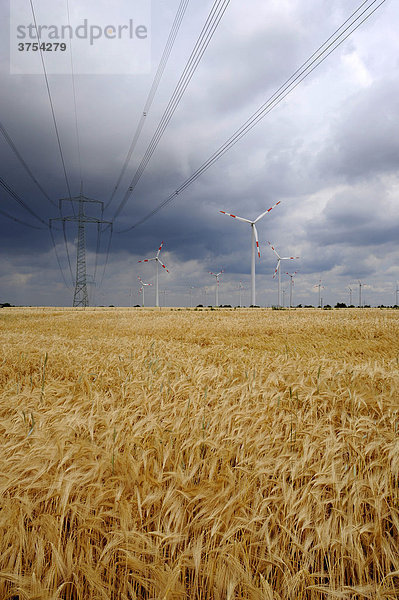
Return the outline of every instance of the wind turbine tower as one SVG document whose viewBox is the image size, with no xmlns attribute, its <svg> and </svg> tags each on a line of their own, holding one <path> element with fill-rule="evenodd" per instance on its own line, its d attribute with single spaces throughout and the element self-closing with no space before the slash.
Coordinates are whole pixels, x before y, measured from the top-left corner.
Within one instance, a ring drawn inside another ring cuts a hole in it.
<svg viewBox="0 0 399 600">
<path fill-rule="evenodd" d="M 321 303 L 322 305 L 321 293 L 321 289 L 324 289 L 324 285 L 323 287 L 322 284 L 321 280 L 319 280 L 319 283 L 314 285 L 313 287 L 318 288 L 318 305 L 321 309 L 322 308 Z"/>
<path fill-rule="evenodd" d="M 242 308 L 242 291 L 247 289 L 243 286 L 242 281 L 239 281 L 239 307 Z"/>
<path fill-rule="evenodd" d="M 155 306 L 159 308 L 159 271 L 158 267 L 159 263 L 167 272 L 169 272 L 168 270 L 161 260 L 160 261 L 159 255 L 164 242 L 162 241 L 158 250 L 154 258 L 146 259 L 138 261 L 138 263 L 148 262 L 155 261 L 156 265 L 156 301 Z"/>
<path fill-rule="evenodd" d="M 258 235 L 256 227 L 256 223 L 260 221 L 264 216 L 280 203 L 279 201 L 267 210 L 259 215 L 256 219 L 252 221 L 223 211 L 218 211 L 221 213 L 234 218 L 240 221 L 247 223 L 251 225 L 251 305 L 254 306 L 256 305 L 255 283 L 255 246 L 258 252 L 258 256 L 260 259 L 260 253 L 259 246 Z"/>
<path fill-rule="evenodd" d="M 216 287 L 215 285 L 216 290 L 215 294 L 216 298 L 216 307 L 220 306 L 219 305 L 218 290 L 219 292 L 219 279 L 220 275 L 224 272 L 223 269 L 218 273 L 208 272 L 212 275 L 215 276 L 216 280 Z"/>
<path fill-rule="evenodd" d="M 268 243 L 274 253 L 277 257 L 277 264 L 273 275 L 273 279 L 275 277 L 278 272 L 278 307 L 281 307 L 281 261 L 288 260 L 296 259 L 300 258 L 299 256 L 281 257 L 277 252 L 274 246 L 268 241 Z"/>
<path fill-rule="evenodd" d="M 138 275 L 138 278 L 142 286 L 140 291 L 142 291 L 142 306 L 145 307 L 145 288 L 146 286 L 150 286 L 153 284 L 143 282 L 141 278 Z"/>
<path fill-rule="evenodd" d="M 286 273 L 290 278 L 290 289 L 289 304 L 289 308 L 292 308 L 292 304 L 293 288 L 294 284 L 293 277 L 297 274 L 296 270 L 295 272 L 291 274 L 287 272 Z"/>
</svg>

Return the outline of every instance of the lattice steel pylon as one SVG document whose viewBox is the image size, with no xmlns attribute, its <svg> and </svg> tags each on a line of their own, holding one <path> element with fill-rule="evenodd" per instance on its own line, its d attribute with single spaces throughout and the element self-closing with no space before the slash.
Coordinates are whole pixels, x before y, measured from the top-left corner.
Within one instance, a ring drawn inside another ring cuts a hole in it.
<svg viewBox="0 0 399 600">
<path fill-rule="evenodd" d="M 66 216 L 49 220 L 52 221 L 62 221 L 65 228 L 65 222 L 76 222 L 78 226 L 76 262 L 76 273 L 73 303 L 73 307 L 85 307 L 89 306 L 89 302 L 87 286 L 86 257 L 86 237 L 85 226 L 88 222 L 97 224 L 99 235 L 100 231 L 100 227 L 103 223 L 112 226 L 112 222 L 103 220 L 104 204 L 103 202 L 85 197 L 81 191 L 79 196 L 72 198 L 63 198 L 59 200 L 60 213 L 62 214 L 62 203 L 65 202 L 78 203 L 78 215 Z M 89 203 L 94 204 L 101 205 L 101 219 L 85 215 L 84 205 Z"/>
</svg>

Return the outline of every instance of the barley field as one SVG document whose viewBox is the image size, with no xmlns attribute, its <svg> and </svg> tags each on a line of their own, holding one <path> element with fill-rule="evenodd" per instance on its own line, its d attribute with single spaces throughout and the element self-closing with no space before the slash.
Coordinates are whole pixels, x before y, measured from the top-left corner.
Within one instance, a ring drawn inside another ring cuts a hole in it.
<svg viewBox="0 0 399 600">
<path fill-rule="evenodd" d="M 0 375 L 0 599 L 5 600 L 173 600 L 267 600 L 398 599 L 399 593 L 399 311 L 375 309 L 303 310 L 43 309 L 3 309 L 0 313 L 1 364 Z"/>
</svg>

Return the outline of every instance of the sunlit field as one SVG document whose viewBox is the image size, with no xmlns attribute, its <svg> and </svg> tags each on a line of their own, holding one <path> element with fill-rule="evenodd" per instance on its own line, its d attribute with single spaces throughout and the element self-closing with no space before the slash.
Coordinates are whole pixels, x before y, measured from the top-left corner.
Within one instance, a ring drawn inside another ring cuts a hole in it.
<svg viewBox="0 0 399 600">
<path fill-rule="evenodd" d="M 216 310 L 138 309 L 4 309 L 0 311 L 1 343 L 0 370 L 0 599 L 5 600 L 115 600 L 152 599 L 229 600 L 236 599 L 267 600 L 398 599 L 399 587 L 399 311 L 371 309 L 273 311 L 269 309 Z"/>
</svg>

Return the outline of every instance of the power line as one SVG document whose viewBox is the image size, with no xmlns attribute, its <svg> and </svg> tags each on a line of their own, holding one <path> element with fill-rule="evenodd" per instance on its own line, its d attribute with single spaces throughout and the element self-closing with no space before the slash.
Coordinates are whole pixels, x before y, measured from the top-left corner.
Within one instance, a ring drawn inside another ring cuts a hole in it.
<svg viewBox="0 0 399 600">
<path fill-rule="evenodd" d="M 39 182 L 33 174 L 26 162 L 18 150 L 10 135 L 6 130 L 3 124 L 0 121 L 0 131 L 4 138 L 15 154 L 25 170 L 41 192 L 52 205 L 56 207 L 56 203 L 52 200 L 43 188 Z"/>
<path fill-rule="evenodd" d="M 78 125 L 77 105 L 76 96 L 75 82 L 74 69 L 73 59 L 72 44 L 72 40 L 70 40 L 70 52 L 71 72 L 72 84 L 74 105 L 75 125 L 75 130 L 77 142 L 78 158 L 79 169 L 80 175 L 80 181 L 81 187 L 83 186 L 82 175 L 81 152 L 80 143 L 80 139 Z M 69 4 L 69 0 L 66 1 L 68 25 L 71 30 L 70 17 Z"/>
<path fill-rule="evenodd" d="M 11 215 L 5 211 L 1 209 L 0 210 L 0 214 L 1 214 L 7 218 L 25 226 L 38 230 L 42 230 L 44 228 L 36 226 L 26 222 Z"/>
<path fill-rule="evenodd" d="M 104 265 L 102 277 L 101 276 L 100 287 L 102 284 L 104 279 L 106 268 L 107 267 L 109 258 L 111 245 L 113 234 L 113 224 L 111 224 L 110 227 L 110 234 L 108 242 L 106 257 Z"/>
<path fill-rule="evenodd" d="M 62 226 L 64 242 L 66 250 L 67 257 L 72 283 L 73 281 L 73 276 L 71 264 L 69 251 L 66 233 L 66 224 L 64 218 L 62 221 Z M 61 212 L 61 207 L 60 210 Z"/>
<path fill-rule="evenodd" d="M 33 2 L 33 0 L 30 0 L 30 4 L 37 37 L 39 44 L 39 50 L 48 97 L 55 131 L 58 146 L 66 185 L 73 212 L 75 216 L 75 210 L 71 195 L 72 196 L 67 173 L 65 161 L 60 138 L 53 102 L 43 54 L 41 46 L 41 39 L 39 34 Z M 63 226 L 64 236 L 64 241 L 68 258 L 68 262 L 71 274 L 72 272 L 67 241 L 65 231 L 65 226 Z M 54 243 L 58 265 L 59 264 L 64 281 L 66 282 L 59 260 L 55 245 Z M 69 19 L 69 8 L 67 3 L 68 17 Z M 74 81 L 73 82 L 74 95 L 75 94 Z M 51 237 L 53 238 L 51 228 L 50 226 Z M 61 204 L 60 206 L 60 213 L 61 211 Z M 72 73 L 72 79 L 73 77 L 73 71 Z M 76 110 L 76 103 L 75 108 Z"/>
<path fill-rule="evenodd" d="M 176 109 L 199 64 L 199 63 L 211 40 L 219 24 L 221 19 L 227 8 L 230 0 L 215 0 L 214 4 L 209 14 L 198 39 L 176 87 L 158 126 L 139 166 L 127 190 L 114 215 L 113 220 L 119 215 L 140 179 L 154 152 Z"/>
<path fill-rule="evenodd" d="M 66 280 L 59 257 L 54 238 L 52 227 L 52 222 L 50 219 L 49 224 L 49 229 L 50 235 L 55 253 L 57 261 L 62 277 L 67 288 L 69 288 L 70 287 Z"/>
<path fill-rule="evenodd" d="M 5 182 L 3 178 L 0 177 L 0 184 L 7 193 L 21 206 L 34 217 L 34 218 L 38 220 L 47 227 L 47 223 L 34 211 L 27 205 L 9 185 Z"/>
<path fill-rule="evenodd" d="M 142 224 L 162 209 L 206 171 L 229 150 L 283 100 L 335 50 L 379 8 L 387 0 L 381 0 L 377 6 L 362 19 L 361 18 L 378 0 L 373 0 L 366 9 L 359 14 L 355 19 L 351 20 L 354 15 L 359 12 L 366 2 L 362 3 L 359 7 L 311 56 L 308 60 L 304 62 L 278 90 L 213 154 L 178 188 L 154 209 L 136 223 L 117 233 L 125 233 Z M 350 23 L 339 35 L 335 35 L 350 21 Z M 361 19 L 359 23 L 354 24 Z"/>
<path fill-rule="evenodd" d="M 52 99 L 50 89 L 47 73 L 44 60 L 43 53 L 41 49 L 41 40 L 38 29 L 37 24 L 35 12 L 33 4 L 33 0 L 30 0 L 31 9 L 35 27 L 37 37 L 39 44 L 39 49 L 43 70 L 50 106 L 51 112 L 55 129 L 56 136 L 62 164 L 64 175 L 69 196 L 71 199 L 71 192 L 68 179 L 64 157 L 61 144 L 59 132 Z"/>
<path fill-rule="evenodd" d="M 171 52 L 187 7 L 190 0 L 181 0 L 179 7 L 177 12 L 165 47 L 156 73 L 146 101 L 137 127 L 135 132 L 121 171 L 111 196 L 106 206 L 107 209 L 113 200 L 125 172 L 142 131 L 145 121 L 150 109 L 156 92 L 160 82 Z"/>
</svg>

